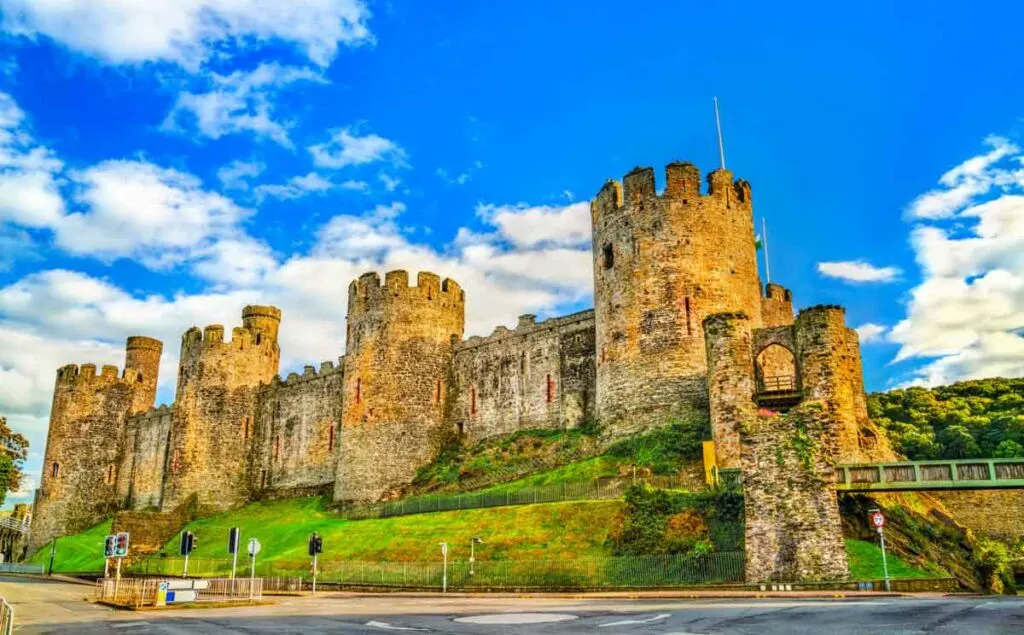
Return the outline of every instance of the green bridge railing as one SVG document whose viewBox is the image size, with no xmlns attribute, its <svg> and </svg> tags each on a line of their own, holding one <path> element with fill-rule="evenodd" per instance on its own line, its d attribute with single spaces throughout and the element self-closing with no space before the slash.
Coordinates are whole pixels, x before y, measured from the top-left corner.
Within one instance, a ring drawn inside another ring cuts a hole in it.
<svg viewBox="0 0 1024 635">
<path fill-rule="evenodd" d="M 1024 458 L 1008 459 L 982 459 L 917 461 L 869 464 L 840 465 L 837 469 L 837 489 L 841 491 L 897 491 L 1024 488 Z"/>
</svg>

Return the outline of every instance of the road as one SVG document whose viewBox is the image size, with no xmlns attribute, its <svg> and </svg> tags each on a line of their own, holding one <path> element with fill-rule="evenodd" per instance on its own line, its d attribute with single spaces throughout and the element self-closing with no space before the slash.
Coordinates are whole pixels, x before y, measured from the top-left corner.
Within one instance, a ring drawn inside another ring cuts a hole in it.
<svg viewBox="0 0 1024 635">
<path fill-rule="evenodd" d="M 255 607 L 148 612 L 119 611 L 85 602 L 90 587 L 58 583 L 0 578 L 0 594 L 15 606 L 19 634 L 52 633 L 107 634 L 279 633 L 376 635 L 401 634 L 543 634 L 673 635 L 702 634 L 813 635 L 844 633 L 1010 635 L 1024 633 L 1024 598 L 978 597 L 949 598 L 945 597 L 879 598 L 848 600 L 769 599 L 691 600 L 638 600 L 511 598 L 399 597 L 326 594 L 315 597 L 278 597 L 275 604 Z"/>
</svg>

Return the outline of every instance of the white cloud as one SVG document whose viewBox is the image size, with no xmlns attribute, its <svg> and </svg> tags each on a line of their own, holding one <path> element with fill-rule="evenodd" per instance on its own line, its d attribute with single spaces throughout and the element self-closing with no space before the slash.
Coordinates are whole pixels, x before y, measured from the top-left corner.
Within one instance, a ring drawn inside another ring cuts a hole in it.
<svg viewBox="0 0 1024 635">
<path fill-rule="evenodd" d="M 140 161 L 107 161 L 70 176 L 80 186 L 75 198 L 86 210 L 69 214 L 55 226 L 58 244 L 69 252 L 103 258 L 134 257 L 151 267 L 160 267 L 184 262 L 214 239 L 232 234 L 239 222 L 251 213 L 224 196 L 203 189 L 201 182 L 192 175 Z"/>
<path fill-rule="evenodd" d="M 255 188 L 255 193 L 260 200 L 269 197 L 284 200 L 298 199 L 313 194 L 323 194 L 334 189 L 341 189 L 359 191 L 367 191 L 369 187 L 365 181 L 349 180 L 337 183 L 325 178 L 314 172 L 304 175 L 293 177 L 283 184 L 264 184 Z"/>
<path fill-rule="evenodd" d="M 918 221 L 911 233 L 911 243 L 922 271 L 922 281 L 910 291 L 906 317 L 893 327 L 888 339 L 901 345 L 895 361 L 927 360 L 912 372 L 911 383 L 934 385 L 970 378 L 1024 375 L 1024 185 L 1024 157 L 1017 146 L 995 136 L 985 141 L 992 149 L 960 164 L 939 180 L 943 187 L 916 199 L 910 216 Z M 931 201 L 921 209 L 920 201 Z M 949 203 L 943 208 L 936 200 Z"/>
<path fill-rule="evenodd" d="M 359 165 L 383 161 L 389 162 L 398 167 L 404 167 L 406 163 L 406 153 L 397 143 L 373 133 L 361 136 L 352 126 L 330 131 L 328 141 L 307 147 L 316 166 L 326 168 L 337 169 L 352 165 Z"/>
<path fill-rule="evenodd" d="M 450 184 L 459 185 L 463 185 L 470 180 L 470 174 L 467 172 L 462 172 L 455 176 L 451 176 L 444 168 L 437 168 L 436 173 L 441 179 Z"/>
<path fill-rule="evenodd" d="M 822 262 L 817 263 L 818 272 L 825 276 L 839 279 L 853 283 L 859 283 L 890 282 L 896 280 L 902 272 L 899 268 L 889 266 L 883 267 L 878 267 L 862 260 L 852 261 Z"/>
<path fill-rule="evenodd" d="M 285 147 L 291 147 L 288 131 L 292 124 L 278 120 L 274 115 L 272 101 L 285 87 L 297 82 L 327 82 L 320 71 L 305 68 L 285 67 L 275 63 L 263 63 L 251 71 L 236 71 L 228 75 L 209 74 L 208 90 L 196 93 L 184 92 L 179 95 L 175 104 L 162 125 L 163 129 L 170 131 L 184 130 L 182 122 L 193 125 L 199 134 L 214 139 L 227 135 L 249 132 L 259 137 L 268 138 Z"/>
<path fill-rule="evenodd" d="M 257 162 L 248 162 L 239 160 L 235 160 L 219 169 L 217 173 L 218 178 L 225 189 L 234 190 L 248 190 L 250 186 L 249 180 L 257 176 L 263 172 L 265 168 L 264 164 Z"/>
<path fill-rule="evenodd" d="M 970 158 L 947 172 L 939 180 L 941 187 L 928 192 L 916 198 L 907 209 L 907 214 L 911 219 L 932 220 L 949 218 L 980 195 L 987 193 L 994 186 L 1004 186 L 1020 180 L 1020 171 L 1014 179 L 1013 172 L 991 168 L 1007 157 L 1020 152 L 1016 145 L 1001 137 L 993 136 L 986 139 L 985 143 L 992 148 L 988 153 Z"/>
<path fill-rule="evenodd" d="M 578 246 L 591 244 L 591 231 L 590 202 L 582 202 L 563 206 L 544 206 L 479 204 L 476 211 L 479 217 L 497 228 L 501 236 L 517 247 L 534 247 L 540 245 Z"/>
<path fill-rule="evenodd" d="M 356 46 L 374 42 L 367 24 L 370 13 L 363 0 L 0 0 L 3 30 L 31 37 L 46 36 L 72 49 L 113 63 L 170 62 L 192 69 L 214 55 L 221 54 L 230 46 L 244 47 L 269 41 L 291 45 L 321 67 L 329 65 L 339 46 Z"/>
<path fill-rule="evenodd" d="M 384 186 L 387 192 L 394 192 L 401 183 L 401 179 L 392 176 L 383 172 L 378 175 L 378 179 Z"/>
<path fill-rule="evenodd" d="M 866 323 L 854 328 L 859 337 L 859 340 L 862 345 L 884 341 L 884 337 L 888 329 L 886 326 L 873 323 Z"/>
<path fill-rule="evenodd" d="M 65 208 L 63 199 L 60 193 L 59 173 L 64 165 L 46 148 L 37 144 L 28 127 L 25 114 L 10 95 L 0 92 L 0 222 L 10 222 L 29 228 L 43 228 L 51 225 L 64 214 Z"/>
</svg>

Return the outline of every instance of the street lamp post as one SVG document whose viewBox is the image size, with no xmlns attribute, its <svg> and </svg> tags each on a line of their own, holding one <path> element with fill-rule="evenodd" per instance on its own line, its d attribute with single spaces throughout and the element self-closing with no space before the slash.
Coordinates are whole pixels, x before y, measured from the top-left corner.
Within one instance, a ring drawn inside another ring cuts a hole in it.
<svg viewBox="0 0 1024 635">
<path fill-rule="evenodd" d="M 470 567 L 469 571 L 469 575 L 472 576 L 475 574 L 474 570 L 475 554 L 475 544 L 482 544 L 482 539 L 478 537 L 473 537 L 471 540 L 471 555 L 469 561 Z"/>
<path fill-rule="evenodd" d="M 445 594 L 447 590 L 447 562 L 448 544 L 445 542 L 440 543 L 443 559 L 443 568 L 442 591 Z"/>
</svg>

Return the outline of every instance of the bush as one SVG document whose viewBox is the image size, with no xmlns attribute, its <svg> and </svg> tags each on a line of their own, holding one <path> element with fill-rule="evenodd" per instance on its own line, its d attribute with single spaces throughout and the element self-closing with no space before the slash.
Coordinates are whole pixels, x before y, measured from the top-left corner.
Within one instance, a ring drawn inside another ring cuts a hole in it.
<svg viewBox="0 0 1024 635">
<path fill-rule="evenodd" d="M 625 494 L 625 507 L 620 527 L 611 535 L 614 555 L 648 555 L 705 553 L 709 551 L 741 551 L 743 547 L 744 518 L 742 493 L 722 488 L 706 492 L 672 492 L 641 484 L 630 487 Z"/>
<path fill-rule="evenodd" d="M 708 419 L 697 419 L 692 421 L 674 422 L 663 428 L 619 441 L 608 448 L 606 454 L 630 460 L 639 467 L 646 467 L 656 474 L 668 474 L 676 472 L 685 463 L 702 458 L 703 441 L 710 438 L 711 434 Z"/>
</svg>

